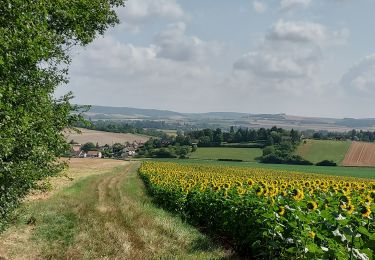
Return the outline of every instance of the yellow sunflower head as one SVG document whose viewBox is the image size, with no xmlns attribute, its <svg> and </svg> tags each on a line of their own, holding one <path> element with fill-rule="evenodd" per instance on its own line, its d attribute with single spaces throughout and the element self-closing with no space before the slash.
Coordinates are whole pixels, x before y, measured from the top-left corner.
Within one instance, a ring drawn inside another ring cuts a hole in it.
<svg viewBox="0 0 375 260">
<path fill-rule="evenodd" d="M 285 213 L 285 207 L 281 206 L 279 206 L 277 213 L 281 216 L 283 216 Z"/>
<path fill-rule="evenodd" d="M 371 214 L 371 210 L 369 206 L 365 205 L 362 205 L 360 212 L 364 218 L 369 218 Z"/>
<path fill-rule="evenodd" d="M 350 204 L 346 207 L 347 213 L 351 215 L 353 212 L 355 208 L 354 207 L 352 204 Z"/>
<path fill-rule="evenodd" d="M 309 211 L 313 211 L 317 209 L 318 208 L 318 204 L 314 201 L 311 201 L 307 203 L 307 208 Z"/>
</svg>

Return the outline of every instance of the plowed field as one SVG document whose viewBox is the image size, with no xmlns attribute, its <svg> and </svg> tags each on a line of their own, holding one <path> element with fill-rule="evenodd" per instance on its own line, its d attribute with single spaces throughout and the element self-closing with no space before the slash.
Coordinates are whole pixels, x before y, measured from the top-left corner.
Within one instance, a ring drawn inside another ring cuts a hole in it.
<svg viewBox="0 0 375 260">
<path fill-rule="evenodd" d="M 373 143 L 357 142 L 353 142 L 350 147 L 349 151 L 347 153 L 343 162 L 344 167 L 345 166 L 375 166 L 375 144 Z"/>
</svg>

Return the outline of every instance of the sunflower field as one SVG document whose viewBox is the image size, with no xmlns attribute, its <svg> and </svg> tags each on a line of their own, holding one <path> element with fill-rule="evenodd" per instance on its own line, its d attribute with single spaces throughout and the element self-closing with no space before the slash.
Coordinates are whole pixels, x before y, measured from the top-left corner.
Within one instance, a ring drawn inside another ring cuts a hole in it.
<svg viewBox="0 0 375 260">
<path fill-rule="evenodd" d="M 372 259 L 375 251 L 375 227 L 374 218 L 375 180 L 331 176 L 267 169 L 254 169 L 235 167 L 180 164 L 164 162 L 144 162 L 140 168 L 139 173 L 155 202 L 165 208 L 179 214 L 190 223 L 231 244 L 239 254 L 261 259 L 303 259 L 307 258 L 320 259 Z"/>
</svg>

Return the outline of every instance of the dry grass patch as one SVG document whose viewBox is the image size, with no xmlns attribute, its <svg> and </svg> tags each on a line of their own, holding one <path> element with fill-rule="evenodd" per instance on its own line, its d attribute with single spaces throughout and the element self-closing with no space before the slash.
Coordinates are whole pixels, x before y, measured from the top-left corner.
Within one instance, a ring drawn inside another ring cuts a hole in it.
<svg viewBox="0 0 375 260">
<path fill-rule="evenodd" d="M 0 237 L 0 248 L 4 248 L 4 254 L 10 259 L 161 259 L 184 259 L 188 258 L 201 259 L 218 259 L 228 257 L 231 253 L 215 245 L 204 235 L 194 228 L 185 223 L 178 217 L 174 216 L 155 206 L 147 195 L 142 182 L 138 176 L 137 171 L 139 163 L 116 162 L 109 164 L 104 160 L 73 160 L 70 171 L 78 172 L 74 184 L 56 191 L 49 197 L 43 200 L 30 200 L 18 211 L 13 227 Z M 34 220 L 32 224 L 28 225 L 30 219 Z"/>
<path fill-rule="evenodd" d="M 115 143 L 121 143 L 123 144 L 127 142 L 131 143 L 135 141 L 140 142 L 145 142 L 149 140 L 148 136 L 124 133 L 113 133 L 109 132 L 99 131 L 84 129 L 79 129 L 81 132 L 81 134 L 74 132 L 65 132 L 64 135 L 68 141 L 74 140 L 76 142 L 83 144 L 89 142 L 97 143 L 102 146 L 106 144 L 111 145 Z"/>
</svg>

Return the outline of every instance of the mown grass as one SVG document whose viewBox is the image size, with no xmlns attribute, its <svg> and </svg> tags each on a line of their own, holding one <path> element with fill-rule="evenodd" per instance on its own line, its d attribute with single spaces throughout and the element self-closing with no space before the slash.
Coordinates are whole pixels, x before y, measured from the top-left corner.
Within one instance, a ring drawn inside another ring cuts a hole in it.
<svg viewBox="0 0 375 260">
<path fill-rule="evenodd" d="M 251 168 L 264 168 L 284 170 L 292 171 L 296 171 L 306 173 L 313 173 L 329 175 L 338 176 L 342 176 L 362 178 L 366 178 L 375 179 L 375 168 L 357 167 L 330 167 L 308 166 L 293 165 L 275 164 L 267 164 L 248 162 L 227 162 L 208 160 L 192 160 L 170 159 L 163 159 L 162 161 L 169 161 L 177 163 L 188 164 L 207 164 L 218 165 L 233 166 Z"/>
<path fill-rule="evenodd" d="M 324 160 L 331 160 L 337 163 L 337 164 L 341 164 L 344 159 L 346 154 L 349 149 L 351 142 L 349 141 L 345 141 L 323 140 L 306 140 L 306 143 L 302 142 L 298 148 L 296 153 L 306 159 L 314 163 L 320 162 Z"/>
<path fill-rule="evenodd" d="M 190 157 L 193 159 L 197 159 L 216 160 L 220 159 L 239 160 L 251 162 L 255 162 L 257 157 L 261 156 L 262 154 L 262 149 L 258 148 L 227 148 L 213 147 L 208 148 L 202 147 L 203 148 L 198 148 L 196 152 L 192 153 Z"/>
<path fill-rule="evenodd" d="M 214 245 L 209 238 L 191 226 L 185 223 L 179 218 L 155 206 L 147 195 L 144 186 L 137 173 L 138 163 L 131 163 L 126 170 L 123 165 L 103 174 L 88 177 L 77 182 L 70 187 L 65 188 L 46 200 L 26 202 L 18 211 L 14 219 L 13 226 L 0 237 L 0 247 L 4 247 L 9 259 L 156 259 L 194 258 L 199 259 L 219 259 L 229 256 L 230 252 Z"/>
</svg>

